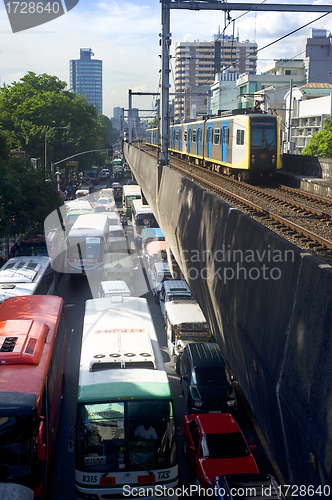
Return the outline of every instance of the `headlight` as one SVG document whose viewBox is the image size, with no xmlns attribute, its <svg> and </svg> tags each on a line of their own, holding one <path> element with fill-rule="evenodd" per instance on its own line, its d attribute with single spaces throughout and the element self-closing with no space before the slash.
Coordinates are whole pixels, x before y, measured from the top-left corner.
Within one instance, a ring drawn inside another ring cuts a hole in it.
<svg viewBox="0 0 332 500">
<path fill-rule="evenodd" d="M 230 407 L 232 407 L 236 406 L 237 402 L 236 400 L 230 400 L 226 402 L 226 405 Z"/>
</svg>

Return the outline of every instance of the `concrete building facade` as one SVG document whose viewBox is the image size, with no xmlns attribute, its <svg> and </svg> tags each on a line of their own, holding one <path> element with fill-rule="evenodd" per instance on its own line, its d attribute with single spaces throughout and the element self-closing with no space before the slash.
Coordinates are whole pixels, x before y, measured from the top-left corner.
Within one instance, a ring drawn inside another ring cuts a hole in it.
<svg viewBox="0 0 332 500">
<path fill-rule="evenodd" d="M 219 34 L 214 36 L 211 42 L 180 42 L 176 44 L 175 51 L 175 90 L 176 94 L 175 101 L 175 122 L 183 120 L 185 116 L 184 92 L 187 87 L 191 87 L 192 92 L 201 93 L 201 85 L 210 85 L 214 82 L 215 74 L 220 73 L 223 67 L 233 68 L 235 72 L 242 73 L 255 74 L 257 69 L 257 43 L 248 41 L 244 42 L 240 42 L 238 37 Z"/>
<path fill-rule="evenodd" d="M 303 60 L 304 58 L 306 73 L 306 82 L 325 83 L 332 83 L 332 34 L 328 33 L 326 29 L 318 29 L 310 28 L 310 37 L 302 41 Z"/>
<path fill-rule="evenodd" d="M 293 145 L 287 152 L 295 154 L 301 154 L 303 150 L 310 140 L 312 135 L 320 131 L 324 124 L 324 120 L 330 116 L 332 112 L 332 84 L 326 83 L 310 83 L 298 88 L 293 88 L 286 93 L 285 98 L 287 110 L 291 107 L 291 121 L 289 124 L 289 113 L 286 114 L 286 129 L 288 133 L 289 140 Z"/>
</svg>

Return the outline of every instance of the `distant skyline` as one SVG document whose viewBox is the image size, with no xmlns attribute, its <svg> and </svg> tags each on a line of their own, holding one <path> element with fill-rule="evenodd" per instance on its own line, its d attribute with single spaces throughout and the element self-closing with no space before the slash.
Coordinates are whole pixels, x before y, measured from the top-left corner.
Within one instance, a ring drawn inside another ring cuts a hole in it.
<svg viewBox="0 0 332 500">
<path fill-rule="evenodd" d="M 45 73 L 56 76 L 67 83 L 69 89 L 69 61 L 79 58 L 81 48 L 91 48 L 96 58 L 103 61 L 103 113 L 111 119 L 114 107 L 128 108 L 128 90 L 135 92 L 157 92 L 159 87 L 160 70 L 160 59 L 159 34 L 161 30 L 161 4 L 156 0 L 138 0 L 121 2 L 117 0 L 80 0 L 76 7 L 64 15 L 46 24 L 17 33 L 12 33 L 4 4 L 0 3 L 0 77 L 1 85 L 8 84 L 18 80 L 30 71 L 40 74 Z M 239 41 L 249 40 L 258 42 L 258 74 L 267 65 L 278 59 L 302 59 L 302 40 L 308 38 L 311 28 L 332 30 L 331 15 L 330 14 L 263 50 L 260 49 L 281 37 L 320 17 L 321 13 L 262 12 L 262 13 L 231 11 L 230 16 L 235 22 L 234 36 L 239 33 Z M 172 39 L 171 52 L 174 56 L 175 44 L 182 41 L 210 41 L 213 34 L 224 29 L 224 11 L 203 11 L 171 10 L 171 27 Z M 134 96 L 132 105 L 137 108 L 153 110 L 154 98 L 145 96 Z M 332 0 L 292 0 L 287 3 L 332 5 Z M 172 71 L 170 80 L 173 88 L 174 80 L 174 61 L 171 60 Z M 233 34 L 233 23 L 224 31 L 228 35 Z M 282 0 L 270 0 L 264 3 L 283 4 Z M 146 111 L 142 116 L 150 115 Z M 238 4 L 245 0 L 237 0 Z"/>
</svg>

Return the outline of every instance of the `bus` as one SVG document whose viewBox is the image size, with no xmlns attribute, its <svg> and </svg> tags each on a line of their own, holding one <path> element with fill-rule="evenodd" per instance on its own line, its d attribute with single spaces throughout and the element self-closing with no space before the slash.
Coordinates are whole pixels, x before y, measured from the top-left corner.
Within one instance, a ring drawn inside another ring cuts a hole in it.
<svg viewBox="0 0 332 500">
<path fill-rule="evenodd" d="M 67 273 L 74 275 L 82 274 L 85 275 L 92 272 L 103 272 L 103 261 L 104 253 L 107 253 L 109 244 L 109 226 L 107 214 L 95 214 L 80 215 L 77 219 L 70 231 L 66 239 L 67 255 Z"/>
<path fill-rule="evenodd" d="M 72 201 L 65 203 L 66 215 L 66 233 L 68 234 L 74 223 L 77 219 L 79 215 L 90 214 L 94 214 L 94 210 L 91 204 L 88 200 L 77 199 Z"/>
<path fill-rule="evenodd" d="M 126 216 L 126 217 L 131 218 L 132 214 L 132 200 L 141 199 L 141 191 L 139 185 L 125 185 L 123 186 L 122 197 L 122 207 L 123 211 Z"/>
<path fill-rule="evenodd" d="M 19 257 L 23 257 L 50 256 L 52 263 L 52 267 L 56 270 L 55 277 L 55 282 L 56 284 L 64 269 L 65 259 L 65 235 L 60 227 L 53 227 L 45 227 L 45 235 L 39 235 L 21 239 L 12 246 L 9 253 L 9 258 Z"/>
<path fill-rule="evenodd" d="M 55 292 L 56 281 L 55 276 L 55 272 L 52 267 L 51 258 L 44 256 L 33 256 L 31 257 L 17 257 L 9 259 L 0 269 L 0 304 L 5 300 L 11 297 L 15 297 L 25 295 L 53 295 Z"/>
<path fill-rule="evenodd" d="M 33 489 L 35 499 L 42 500 L 45 494 L 50 458 L 56 439 L 62 399 L 64 392 L 64 378 L 67 348 L 66 343 L 66 324 L 63 298 L 54 296 L 34 295 L 8 298 L 0 307 L 0 459 L 1 481 L 21 484 Z"/>
<path fill-rule="evenodd" d="M 88 300 L 86 304 L 83 329 L 79 376 L 76 425 L 75 482 L 78 498 L 91 498 L 96 499 L 122 497 L 137 487 L 156 491 L 156 488 L 174 488 L 178 483 L 178 468 L 174 411 L 171 390 L 148 304 L 144 298 L 118 296 Z"/>
<path fill-rule="evenodd" d="M 150 206 L 142 204 L 142 199 L 132 200 L 132 223 L 134 239 L 136 244 L 141 244 L 141 233 L 142 229 L 149 227 L 158 227 L 158 224 L 156 220 L 152 210 Z"/>
<path fill-rule="evenodd" d="M 45 236 L 43 235 L 38 235 L 36 236 L 32 236 L 25 239 L 21 239 L 13 244 L 13 245 L 10 249 L 9 258 L 15 257 L 26 256 L 48 256 L 48 251 Z"/>
</svg>

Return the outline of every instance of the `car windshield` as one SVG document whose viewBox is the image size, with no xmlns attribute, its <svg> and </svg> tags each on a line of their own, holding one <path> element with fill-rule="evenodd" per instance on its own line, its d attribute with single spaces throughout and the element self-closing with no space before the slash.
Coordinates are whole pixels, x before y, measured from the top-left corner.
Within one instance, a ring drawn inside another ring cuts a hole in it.
<svg viewBox="0 0 332 500">
<path fill-rule="evenodd" d="M 218 367 L 214 368 L 214 367 L 203 367 L 201 368 L 195 368 L 192 373 L 192 381 L 194 385 L 213 386 L 227 386 L 229 385 L 227 381 L 225 369 Z"/>
<path fill-rule="evenodd" d="M 122 229 L 114 229 L 110 228 L 110 237 L 124 237 L 124 233 Z"/>
<path fill-rule="evenodd" d="M 205 458 L 224 459 L 229 459 L 249 456 L 250 452 L 244 439 L 240 432 L 233 432 L 235 433 L 215 434 L 203 434 L 201 442 L 200 455 Z"/>
<path fill-rule="evenodd" d="M 180 295 L 174 294 L 176 295 L 168 295 L 167 297 L 167 301 L 188 301 L 186 300 L 191 299 L 191 295 L 190 294 L 184 295 Z"/>
</svg>

